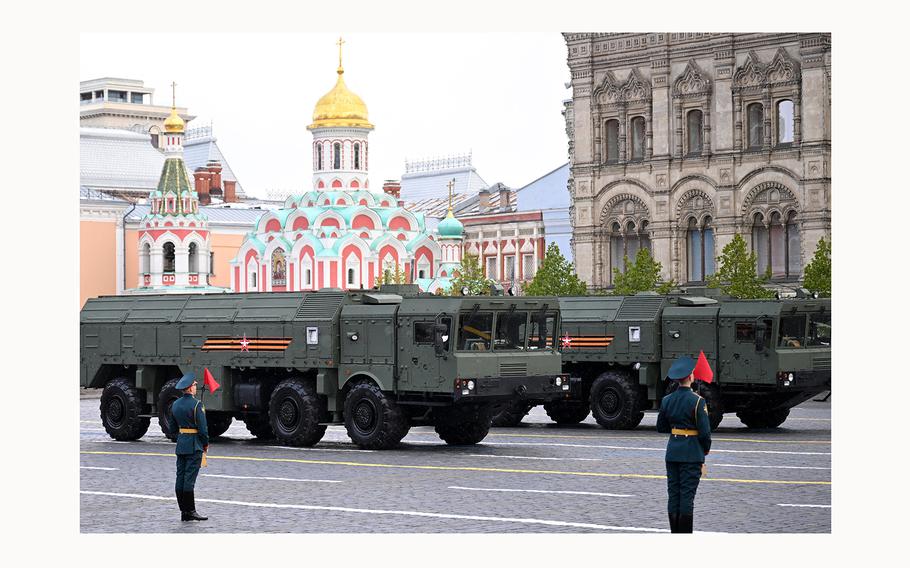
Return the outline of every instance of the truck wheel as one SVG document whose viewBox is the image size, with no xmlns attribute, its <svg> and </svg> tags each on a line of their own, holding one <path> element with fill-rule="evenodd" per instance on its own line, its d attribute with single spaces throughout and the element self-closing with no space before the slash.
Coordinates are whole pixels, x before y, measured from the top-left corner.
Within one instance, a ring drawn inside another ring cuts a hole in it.
<svg viewBox="0 0 910 568">
<path fill-rule="evenodd" d="M 408 419 L 398 405 L 381 391 L 379 387 L 371 382 L 361 382 L 352 386 L 345 399 L 344 408 L 345 427 L 351 440 L 362 449 L 389 449 L 398 445 L 410 429 Z"/>
<path fill-rule="evenodd" d="M 699 381 L 696 386 L 697 390 L 696 392 L 706 400 L 708 411 L 711 431 L 715 431 L 723 419 L 724 410 L 720 391 L 717 385 L 704 383 Z"/>
<path fill-rule="evenodd" d="M 644 413 L 639 410 L 641 397 L 637 384 L 624 374 L 616 371 L 607 371 L 599 376 L 592 385 L 590 397 L 590 407 L 595 420 L 603 427 L 607 429 L 634 429 L 642 420 Z"/>
<path fill-rule="evenodd" d="M 229 428 L 232 422 L 233 418 L 230 413 L 214 411 L 206 413 L 209 436 L 211 438 L 219 437 L 225 433 Z"/>
<path fill-rule="evenodd" d="M 549 418 L 558 424 L 576 424 L 581 422 L 587 417 L 590 412 L 590 408 L 588 402 L 566 401 L 558 400 L 560 401 L 552 401 L 544 404 L 544 408 Z"/>
<path fill-rule="evenodd" d="M 779 410 L 761 411 L 741 411 L 737 412 L 737 416 L 749 429 L 773 428 L 777 428 L 785 421 L 789 414 L 790 409 L 777 409 Z"/>
<path fill-rule="evenodd" d="M 278 384 L 271 394 L 269 405 L 269 421 L 271 428 L 279 442 L 286 445 L 297 447 L 313 446 L 322 439 L 328 427 L 319 424 L 320 412 L 319 401 L 314 389 L 295 379 L 288 379 Z"/>
<path fill-rule="evenodd" d="M 179 377 L 169 380 L 164 384 L 159 392 L 157 401 L 158 417 L 159 426 L 163 434 L 172 442 L 176 442 L 178 434 L 177 430 L 171 433 L 168 427 L 168 420 L 171 416 L 171 406 L 173 402 L 182 396 L 182 393 L 175 388 L 180 379 Z"/>
<path fill-rule="evenodd" d="M 248 432 L 258 439 L 263 440 L 269 440 L 276 437 L 272 430 L 267 413 L 261 413 L 243 415 L 243 421 Z"/>
<path fill-rule="evenodd" d="M 147 431 L 150 424 L 150 419 L 141 417 L 144 402 L 142 393 L 125 378 L 116 378 L 107 383 L 103 390 L 100 401 L 100 412 L 103 425 L 106 431 L 113 439 L 121 441 L 130 441 L 140 439 Z"/>
<path fill-rule="evenodd" d="M 488 434 L 492 420 L 491 408 L 486 405 L 464 405 L 441 410 L 436 415 L 435 430 L 441 439 L 450 445 L 471 445 L 476 444 L 483 440 Z"/>
<path fill-rule="evenodd" d="M 534 405 L 524 401 L 511 401 L 498 413 L 492 419 L 492 426 L 503 427 L 511 427 L 518 426 Z"/>
</svg>

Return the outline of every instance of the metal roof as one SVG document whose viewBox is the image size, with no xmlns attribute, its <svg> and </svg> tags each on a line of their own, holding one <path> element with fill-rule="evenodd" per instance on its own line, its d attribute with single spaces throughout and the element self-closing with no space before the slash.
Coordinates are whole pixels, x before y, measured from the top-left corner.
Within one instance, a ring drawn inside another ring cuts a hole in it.
<svg viewBox="0 0 910 568">
<path fill-rule="evenodd" d="M 157 186 L 165 160 L 164 154 L 152 146 L 150 136 L 125 130 L 104 128 L 80 127 L 80 185 L 91 190 L 102 190 L 143 191 L 152 192 Z"/>
<path fill-rule="evenodd" d="M 211 207 L 204 206 L 199 207 L 200 213 L 207 216 L 210 224 L 247 226 L 253 228 L 262 214 L 266 213 L 266 210 L 240 208 L 216 207 Z M 150 205 L 137 205 L 127 218 L 127 222 L 139 222 L 150 210 Z"/>
<path fill-rule="evenodd" d="M 448 196 L 448 184 L 454 177 L 455 181 L 454 191 L 455 195 L 465 194 L 469 196 L 474 195 L 482 188 L 488 187 L 487 183 L 481 178 L 474 167 L 467 166 L 422 172 L 406 173 L 402 175 L 400 197 L 407 201 L 418 201 L 430 198 Z"/>
</svg>

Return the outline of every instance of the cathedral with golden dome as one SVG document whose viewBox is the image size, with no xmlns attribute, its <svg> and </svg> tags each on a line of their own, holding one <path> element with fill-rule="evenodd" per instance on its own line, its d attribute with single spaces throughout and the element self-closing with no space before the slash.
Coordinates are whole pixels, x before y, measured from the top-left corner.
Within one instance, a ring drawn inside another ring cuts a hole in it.
<svg viewBox="0 0 910 568">
<path fill-rule="evenodd" d="M 405 282 L 415 283 L 425 292 L 449 289 L 455 271 L 460 270 L 463 236 L 462 224 L 450 214 L 438 234 L 427 231 L 425 215 L 406 210 L 396 196 L 369 188 L 369 134 L 375 126 L 369 121 L 366 103 L 345 84 L 342 57 L 343 40 L 338 39 L 339 55 L 336 84 L 315 105 L 311 123 L 306 127 L 312 134 L 312 184 L 308 191 L 287 198 L 282 208 L 264 213 L 253 231 L 247 234 L 231 265 L 231 287 L 235 292 L 317 290 L 323 288 L 355 289 L 372 288 L 383 274 L 403 273 Z"/>
</svg>

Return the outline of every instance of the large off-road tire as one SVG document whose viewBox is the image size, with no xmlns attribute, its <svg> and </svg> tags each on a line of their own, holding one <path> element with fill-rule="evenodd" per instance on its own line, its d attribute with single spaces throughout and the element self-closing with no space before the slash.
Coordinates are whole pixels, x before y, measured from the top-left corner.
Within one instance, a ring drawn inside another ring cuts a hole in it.
<svg viewBox="0 0 910 568">
<path fill-rule="evenodd" d="M 435 430 L 441 439 L 450 445 L 471 445 L 479 443 L 487 436 L 492 422 L 492 415 L 491 408 L 486 405 L 478 405 L 470 404 L 441 409 L 435 414 Z"/>
<path fill-rule="evenodd" d="M 349 438 L 362 449 L 389 449 L 397 446 L 410 429 L 409 421 L 399 405 L 385 394 L 378 386 L 371 382 L 365 381 L 353 385 L 347 394 L 344 404 L 344 419 Z"/>
<path fill-rule="evenodd" d="M 496 414 L 492 417 L 492 426 L 501 427 L 511 427 L 518 426 L 534 405 L 526 401 L 515 400 L 511 401 Z"/>
<path fill-rule="evenodd" d="M 178 435 L 178 431 L 171 432 L 168 427 L 168 420 L 171 415 L 171 406 L 175 400 L 181 397 L 183 393 L 176 389 L 176 385 L 179 381 L 180 377 L 169 380 L 164 384 L 159 392 L 157 400 L 158 420 L 159 426 L 164 436 L 173 442 L 176 442 Z"/>
<path fill-rule="evenodd" d="M 723 419 L 724 412 L 723 403 L 719 387 L 713 383 L 705 383 L 698 381 L 695 386 L 696 392 L 706 400 L 711 430 L 716 430 Z"/>
<path fill-rule="evenodd" d="M 549 402 L 544 404 L 544 408 L 549 418 L 558 424 L 576 424 L 582 422 L 587 417 L 590 412 L 590 408 L 588 402 L 582 401 L 568 401 L 558 400 Z"/>
<path fill-rule="evenodd" d="M 778 409 L 776 410 L 752 411 L 741 411 L 737 412 L 737 416 L 749 429 L 772 428 L 777 428 L 784 422 L 790 413 L 790 409 Z"/>
<path fill-rule="evenodd" d="M 269 406 L 269 420 L 271 428 L 279 442 L 285 445 L 299 447 L 313 446 L 322 439 L 327 429 L 326 425 L 320 425 L 319 421 L 321 413 L 319 399 L 314 388 L 297 379 L 287 379 L 278 384 L 271 394 Z"/>
<path fill-rule="evenodd" d="M 229 428 L 233 420 L 231 413 L 216 411 L 206 412 L 206 416 L 209 438 L 214 438 L 223 435 Z"/>
<path fill-rule="evenodd" d="M 634 429 L 642 420 L 644 413 L 640 410 L 641 402 L 641 394 L 638 388 L 637 382 L 624 373 L 615 371 L 608 371 L 601 374 L 593 383 L 589 400 L 591 411 L 598 424 L 607 429 Z"/>
<path fill-rule="evenodd" d="M 147 431 L 150 424 L 150 418 L 138 416 L 143 413 L 144 403 L 144 398 L 141 391 L 133 386 L 126 378 L 116 378 L 107 383 L 103 390 L 100 401 L 100 412 L 103 425 L 106 431 L 113 439 L 121 441 L 130 441 L 140 439 Z"/>
<path fill-rule="evenodd" d="M 270 424 L 268 415 L 264 412 L 256 414 L 252 413 L 243 415 L 243 420 L 246 428 L 255 438 L 262 440 L 270 440 L 276 438 Z"/>
</svg>

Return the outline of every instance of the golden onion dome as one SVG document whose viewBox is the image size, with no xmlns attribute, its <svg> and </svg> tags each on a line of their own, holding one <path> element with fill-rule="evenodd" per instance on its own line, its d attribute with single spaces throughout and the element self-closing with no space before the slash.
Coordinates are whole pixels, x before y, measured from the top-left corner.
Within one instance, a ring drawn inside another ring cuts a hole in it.
<svg viewBox="0 0 910 568">
<path fill-rule="evenodd" d="M 308 126 L 310 130 L 323 127 L 355 127 L 372 129 L 373 125 L 368 120 L 367 107 L 360 97 L 348 89 L 343 80 L 344 69 L 339 65 L 337 72 L 338 78 L 334 88 L 320 98 L 315 107 L 313 114 L 313 123 Z"/>
<path fill-rule="evenodd" d="M 164 123 L 165 132 L 170 133 L 180 133 L 184 132 L 185 126 L 185 121 L 176 113 L 176 108 L 172 107 L 171 113 L 167 118 Z"/>
</svg>

